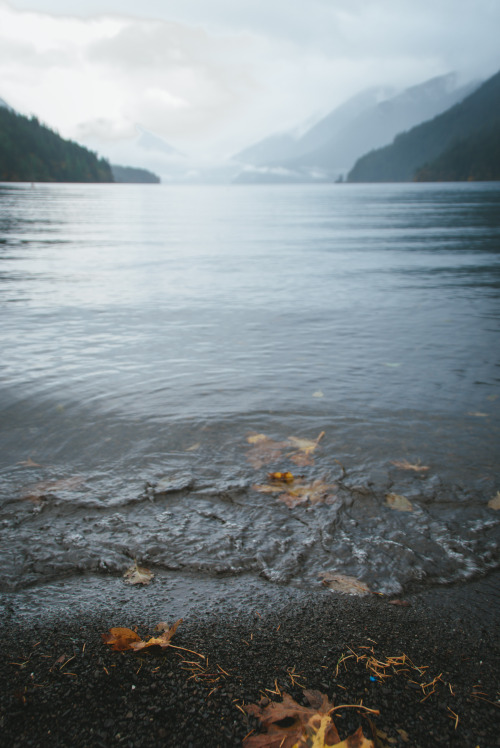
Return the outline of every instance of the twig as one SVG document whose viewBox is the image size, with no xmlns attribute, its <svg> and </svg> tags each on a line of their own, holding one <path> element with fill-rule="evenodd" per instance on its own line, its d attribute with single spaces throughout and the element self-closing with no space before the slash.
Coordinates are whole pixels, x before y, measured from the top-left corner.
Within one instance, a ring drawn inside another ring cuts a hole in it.
<svg viewBox="0 0 500 748">
<path fill-rule="evenodd" d="M 345 708 L 351 708 L 362 709 L 373 714 L 379 715 L 381 711 L 372 709 L 366 707 L 361 704 L 343 704 L 345 705 L 340 705 L 332 708 L 328 713 L 330 714 L 335 711 Z"/>
</svg>

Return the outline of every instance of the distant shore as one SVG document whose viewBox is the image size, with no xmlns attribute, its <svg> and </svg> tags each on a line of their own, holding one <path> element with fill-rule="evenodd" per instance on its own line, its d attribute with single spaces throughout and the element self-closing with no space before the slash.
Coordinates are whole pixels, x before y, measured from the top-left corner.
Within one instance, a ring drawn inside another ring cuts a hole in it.
<svg viewBox="0 0 500 748">
<path fill-rule="evenodd" d="M 233 609 L 230 600 L 210 613 L 188 612 L 172 641 L 172 649 L 117 653 L 102 642 L 101 635 L 113 626 L 138 626 L 140 636 L 151 635 L 155 623 L 138 600 L 134 617 L 121 609 L 97 609 L 92 615 L 72 612 L 71 606 L 51 617 L 19 616 L 15 606 L 7 607 L 1 623 L 1 723 L 4 743 L 12 748 L 30 746 L 238 746 L 251 730 L 259 730 L 257 722 L 244 714 L 244 704 L 257 702 L 263 694 L 277 701 L 284 690 L 301 703 L 303 688 L 319 690 L 337 704 L 360 704 L 381 712 L 379 716 L 349 707 L 336 713 L 335 723 L 343 740 L 361 725 L 367 738 L 375 729 L 379 746 L 479 746 L 485 748 L 498 745 L 499 600 L 498 573 L 475 582 L 411 595 L 395 604 L 377 596 L 353 597 L 321 591 L 307 594 L 296 590 L 281 590 L 282 605 L 271 611 L 265 606 L 259 611 L 259 597 L 250 593 L 247 604 Z M 370 656 L 388 666 L 377 674 L 367 666 Z M 393 666 L 404 653 L 406 668 Z"/>
</svg>

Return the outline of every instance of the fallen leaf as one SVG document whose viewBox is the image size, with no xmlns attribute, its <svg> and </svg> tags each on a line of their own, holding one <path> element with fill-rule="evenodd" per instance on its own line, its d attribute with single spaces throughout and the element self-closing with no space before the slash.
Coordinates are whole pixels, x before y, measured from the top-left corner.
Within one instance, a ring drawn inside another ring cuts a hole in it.
<svg viewBox="0 0 500 748">
<path fill-rule="evenodd" d="M 496 496 L 491 499 L 488 503 L 488 507 L 495 510 L 500 510 L 500 491 L 498 492 L 497 492 Z"/>
<path fill-rule="evenodd" d="M 30 456 L 27 460 L 21 461 L 16 464 L 22 465 L 28 467 L 41 467 L 41 465 L 33 461 L 31 457 Z"/>
<path fill-rule="evenodd" d="M 392 461 L 391 465 L 392 464 L 399 468 L 406 470 L 412 470 L 416 472 L 421 472 L 429 470 L 429 467 L 421 464 L 420 460 L 416 463 L 410 463 L 405 459 L 400 461 Z"/>
<path fill-rule="evenodd" d="M 255 469 L 259 469 L 263 466 L 276 461 L 280 459 L 283 449 L 287 446 L 287 442 L 277 442 L 262 434 L 255 434 L 247 437 L 247 442 L 252 445 L 247 454 L 247 460 Z"/>
<path fill-rule="evenodd" d="M 151 646 L 159 646 L 163 648 L 169 647 L 171 639 L 175 633 L 177 628 L 182 621 L 182 619 L 178 619 L 170 628 L 163 632 L 160 636 L 151 638 L 147 641 L 143 641 L 131 644 L 131 648 L 138 651 Z"/>
<path fill-rule="evenodd" d="M 350 737 L 340 743 L 336 744 L 336 748 L 375 748 L 373 741 L 366 738 L 364 735 L 361 727 L 359 727 L 357 731 Z"/>
<path fill-rule="evenodd" d="M 124 651 L 129 650 L 138 651 L 151 646 L 159 646 L 164 649 L 170 645 L 170 641 L 183 619 L 178 619 L 171 627 L 166 629 L 163 634 L 157 637 L 153 637 L 144 642 L 137 633 L 128 628 L 117 627 L 111 628 L 108 634 L 102 634 L 103 642 L 110 645 L 114 651 Z M 163 623 L 157 625 L 166 626 Z"/>
<path fill-rule="evenodd" d="M 404 607 L 410 607 L 410 603 L 405 600 L 396 599 L 388 601 L 389 604 Z"/>
<path fill-rule="evenodd" d="M 316 440 L 312 440 L 295 437 L 289 437 L 288 442 L 297 450 L 294 452 L 289 454 L 291 460 L 297 465 L 301 466 L 314 465 L 314 460 L 312 454 L 325 434 L 323 430 L 319 435 Z"/>
<path fill-rule="evenodd" d="M 148 585 L 151 581 L 155 574 L 148 569 L 143 567 L 139 567 L 136 562 L 131 567 L 127 569 L 123 576 L 126 583 L 133 585 L 139 584 Z"/>
<path fill-rule="evenodd" d="M 317 479 L 309 483 L 304 483 L 302 478 L 297 478 L 288 483 L 278 480 L 270 484 L 256 485 L 252 486 L 253 489 L 262 493 L 269 493 L 273 494 L 278 493 L 277 499 L 286 504 L 289 508 L 293 508 L 299 505 L 315 505 L 321 503 L 331 503 L 333 499 L 333 490 L 338 487 L 334 484 L 329 484 L 322 480 Z"/>
<path fill-rule="evenodd" d="M 187 452 L 197 451 L 200 447 L 201 446 L 199 442 L 197 443 L 196 443 L 186 449 Z"/>
<path fill-rule="evenodd" d="M 404 742 L 409 742 L 409 736 L 407 732 L 404 729 L 398 728 L 396 730 L 399 734 Z"/>
<path fill-rule="evenodd" d="M 159 622 L 155 627 L 155 631 L 163 632 L 168 631 L 170 627 L 169 626 L 166 622 Z"/>
<path fill-rule="evenodd" d="M 248 443 L 253 444 L 257 444 L 263 442 L 268 441 L 268 437 L 266 435 L 262 434 L 252 434 L 254 435 L 249 435 L 247 438 Z"/>
<path fill-rule="evenodd" d="M 392 493 L 386 495 L 386 506 L 394 510 L 404 512 L 409 512 L 413 511 L 413 506 L 411 502 L 404 496 Z"/>
<path fill-rule="evenodd" d="M 323 579 L 323 585 L 335 592 L 359 596 L 363 596 L 371 593 L 371 591 L 367 585 L 354 577 L 329 572 L 325 572 L 320 575 Z"/>
<path fill-rule="evenodd" d="M 296 480 L 291 472 L 275 472 L 268 474 L 269 479 L 280 482 L 290 483 Z"/>
<path fill-rule="evenodd" d="M 282 703 L 271 702 L 265 697 L 257 704 L 250 704 L 244 707 L 248 713 L 258 718 L 266 732 L 259 734 L 253 734 L 244 739 L 243 744 L 244 748 L 324 748 L 335 745 L 339 748 L 374 748 L 374 743 L 365 738 L 360 727 L 353 736 L 342 742 L 331 716 L 336 707 L 329 701 L 327 696 L 317 691 L 303 691 L 304 695 L 311 706 L 305 707 L 300 705 L 286 693 L 282 693 Z"/>
<path fill-rule="evenodd" d="M 114 651 L 123 651 L 131 649 L 131 643 L 142 641 L 140 636 L 131 629 L 122 627 L 114 627 L 110 629 L 109 634 L 102 634 L 102 638 L 105 643 L 110 645 Z"/>
<path fill-rule="evenodd" d="M 48 495 L 57 493 L 59 491 L 64 491 L 73 490 L 79 487 L 86 480 L 84 476 L 77 475 L 72 477 L 55 481 L 42 481 L 27 487 L 24 494 L 22 495 L 22 499 L 31 501 L 34 503 L 41 503 L 41 500 L 47 497 Z"/>
<path fill-rule="evenodd" d="M 324 397 L 324 393 L 322 391 L 318 390 L 313 393 L 312 397 L 319 398 L 320 398 Z"/>
</svg>

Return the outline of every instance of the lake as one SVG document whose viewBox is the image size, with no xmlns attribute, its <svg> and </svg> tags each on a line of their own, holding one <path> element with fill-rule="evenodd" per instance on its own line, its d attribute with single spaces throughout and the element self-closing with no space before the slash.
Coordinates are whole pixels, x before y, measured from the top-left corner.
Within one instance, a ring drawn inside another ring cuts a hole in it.
<svg viewBox="0 0 500 748">
<path fill-rule="evenodd" d="M 2 531 L 0 590 L 52 595 L 58 584 L 119 579 L 134 560 L 155 572 L 158 580 L 189 574 L 195 589 L 207 580 L 259 579 L 271 586 L 309 588 L 321 585 L 324 573 L 358 578 L 376 592 L 393 595 L 424 585 L 443 585 L 480 576 L 499 566 L 500 513 L 492 501 L 500 490 L 499 431 L 500 397 L 500 183 L 286 186 L 0 185 L 0 301 L 1 311 L 0 410 L 0 524 Z M 287 482 L 268 478 L 273 472 L 292 473 Z"/>
</svg>

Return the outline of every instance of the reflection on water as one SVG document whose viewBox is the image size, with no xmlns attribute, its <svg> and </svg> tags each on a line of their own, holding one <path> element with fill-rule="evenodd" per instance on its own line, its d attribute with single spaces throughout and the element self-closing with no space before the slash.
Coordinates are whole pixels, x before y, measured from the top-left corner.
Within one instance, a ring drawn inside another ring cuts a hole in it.
<svg viewBox="0 0 500 748">
<path fill-rule="evenodd" d="M 500 488 L 498 461 L 499 370 L 500 184 L 455 185 L 353 185 L 310 187 L 178 187 L 82 185 L 0 186 L 0 300 L 2 319 L 2 352 L 0 373 L 2 526 L 7 542 L 2 564 L 4 588 L 23 586 L 82 571 L 119 572 L 134 556 L 159 569 L 186 569 L 197 573 L 254 574 L 282 584 L 315 584 L 322 570 L 355 574 L 381 591 L 396 591 L 416 581 L 444 582 L 471 576 L 498 565 L 498 513 L 487 504 Z M 256 431 L 281 442 L 292 436 L 313 438 L 325 430 L 314 464 L 300 468 L 305 480 L 325 479 L 336 484 L 334 501 L 289 509 L 274 496 L 260 494 L 251 487 L 266 480 L 267 470 L 297 470 L 286 453 L 257 471 L 247 460 L 247 435 Z M 387 507 L 387 494 L 405 495 L 414 511 L 401 513 Z M 392 464 L 405 459 L 428 470 L 403 469 Z"/>
</svg>

